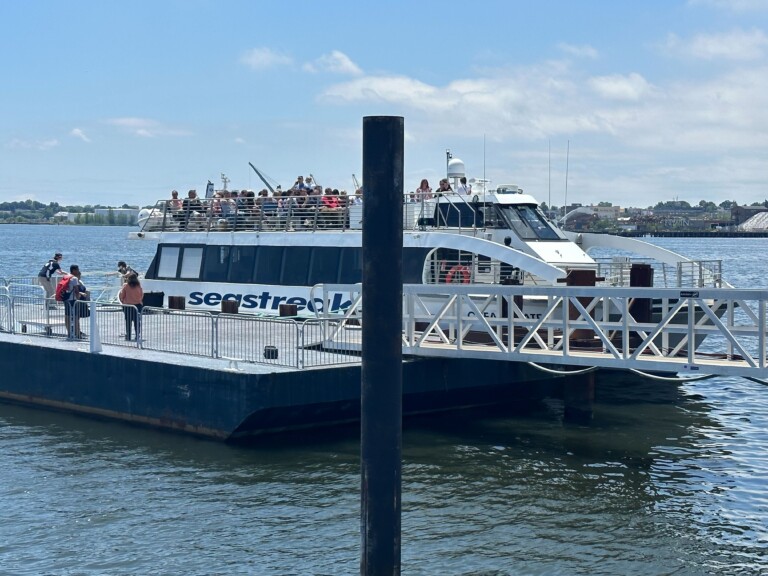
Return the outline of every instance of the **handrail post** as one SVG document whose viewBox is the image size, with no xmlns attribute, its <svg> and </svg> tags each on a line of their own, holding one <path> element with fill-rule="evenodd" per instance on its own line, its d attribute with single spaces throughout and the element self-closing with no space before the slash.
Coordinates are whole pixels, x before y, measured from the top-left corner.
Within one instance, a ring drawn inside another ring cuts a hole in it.
<svg viewBox="0 0 768 576">
<path fill-rule="evenodd" d="M 218 339 L 218 317 L 210 313 L 211 323 L 211 331 L 212 335 L 211 342 L 212 349 L 211 352 L 212 358 L 219 358 L 218 350 L 219 352 Z"/>
<path fill-rule="evenodd" d="M 304 358 L 305 348 L 304 344 L 305 340 L 305 331 L 306 321 L 300 324 L 294 320 L 294 324 L 297 334 L 296 366 L 299 370 L 304 367 Z"/>
<path fill-rule="evenodd" d="M 89 347 L 90 353 L 97 354 L 102 352 L 102 348 L 97 319 L 97 304 L 94 300 L 89 302 L 90 312 L 90 316 L 89 329 L 90 333 L 89 342 Z"/>
</svg>

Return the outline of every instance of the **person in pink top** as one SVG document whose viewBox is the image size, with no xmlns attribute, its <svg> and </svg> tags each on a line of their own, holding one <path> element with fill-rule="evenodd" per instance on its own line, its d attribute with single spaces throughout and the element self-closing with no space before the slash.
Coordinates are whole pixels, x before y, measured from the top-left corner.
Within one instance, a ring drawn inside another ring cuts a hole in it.
<svg viewBox="0 0 768 576">
<path fill-rule="evenodd" d="M 141 311 L 143 307 L 143 289 L 139 281 L 137 273 L 133 272 L 128 275 L 127 281 L 121 288 L 118 296 L 120 301 L 123 305 L 123 310 L 125 318 L 126 335 L 125 340 L 131 340 L 132 327 L 135 327 L 136 341 L 140 340 L 141 336 Z"/>
<path fill-rule="evenodd" d="M 416 190 L 414 194 L 414 198 L 416 202 L 420 202 L 424 200 L 428 200 L 433 197 L 431 188 L 427 179 L 422 179 L 419 186 Z"/>
</svg>

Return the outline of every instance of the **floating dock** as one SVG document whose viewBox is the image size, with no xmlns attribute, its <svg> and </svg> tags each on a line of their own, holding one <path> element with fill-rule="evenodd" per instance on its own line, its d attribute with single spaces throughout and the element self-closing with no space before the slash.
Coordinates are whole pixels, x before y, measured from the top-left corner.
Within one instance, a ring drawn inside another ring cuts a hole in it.
<svg viewBox="0 0 768 576">
<path fill-rule="evenodd" d="M 229 441 L 243 440 L 256 435 L 349 423 L 360 419 L 362 295 L 341 315 L 331 318 L 286 318 L 149 308 L 142 311 L 140 339 L 126 339 L 123 306 L 91 302 L 91 316 L 80 320 L 87 340 L 68 340 L 61 306 L 52 311 L 41 294 L 17 295 L 0 294 L 0 399 L 161 428 Z M 409 286 L 403 287 L 403 415 L 410 415 L 506 403 L 524 403 L 549 396 L 576 397 L 575 403 L 589 406 L 590 385 L 579 384 L 578 374 L 592 368 L 693 376 L 730 375 L 768 381 L 768 290 L 685 290 L 638 288 L 477 286 L 473 285 Z M 660 318 L 640 321 L 631 313 L 633 302 L 644 299 Z M 548 305 L 531 317 L 520 304 L 522 296 L 541 298 Z M 323 299 L 332 292 L 353 287 L 323 286 Z"/>
<path fill-rule="evenodd" d="M 0 400 L 137 424 L 229 441 L 236 441 L 263 434 L 335 425 L 357 421 L 360 417 L 361 361 L 304 368 L 258 364 L 125 347 L 107 346 L 98 354 L 90 353 L 89 342 L 74 342 L 58 337 L 45 337 L 0 333 L 0 369 L 4 375 L 0 390 Z M 521 402 L 534 395 L 557 394 L 562 381 L 523 364 L 502 361 L 412 358 L 403 362 L 403 414 L 410 415 L 510 402 Z"/>
</svg>

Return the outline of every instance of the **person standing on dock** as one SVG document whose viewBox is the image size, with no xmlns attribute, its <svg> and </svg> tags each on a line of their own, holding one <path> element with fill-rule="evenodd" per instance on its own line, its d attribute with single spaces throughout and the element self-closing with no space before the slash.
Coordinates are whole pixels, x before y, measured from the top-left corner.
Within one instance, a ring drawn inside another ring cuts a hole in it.
<svg viewBox="0 0 768 576">
<path fill-rule="evenodd" d="M 127 281 L 122 287 L 119 293 L 118 297 L 123 306 L 126 332 L 125 339 L 129 342 L 132 338 L 132 327 L 135 327 L 136 341 L 140 340 L 141 336 L 141 313 L 143 306 L 143 289 L 139 281 L 137 273 L 133 272 L 128 275 Z"/>
<path fill-rule="evenodd" d="M 78 265 L 72 264 L 70 267 L 70 276 L 63 300 L 65 307 L 65 323 L 67 327 L 68 335 L 68 339 L 81 339 L 85 338 L 85 334 L 80 330 L 80 316 L 86 316 L 84 307 L 88 304 L 84 304 L 78 307 L 77 303 L 82 300 L 88 300 L 90 296 L 86 288 L 80 280 L 81 273 Z"/>
<path fill-rule="evenodd" d="M 56 309 L 54 297 L 57 280 L 56 276 L 63 274 L 60 263 L 63 258 L 63 254 L 56 252 L 54 257 L 44 264 L 39 273 L 37 278 L 38 284 L 44 288 L 48 309 Z"/>
</svg>

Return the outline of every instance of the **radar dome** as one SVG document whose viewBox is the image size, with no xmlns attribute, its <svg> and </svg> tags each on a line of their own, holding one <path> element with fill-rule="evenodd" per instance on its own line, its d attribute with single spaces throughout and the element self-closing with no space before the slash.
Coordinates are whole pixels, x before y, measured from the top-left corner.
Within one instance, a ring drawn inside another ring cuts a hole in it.
<svg viewBox="0 0 768 576">
<path fill-rule="evenodd" d="M 447 176 L 449 178 L 459 178 L 465 176 L 465 167 L 464 162 L 457 158 L 451 158 L 448 163 Z"/>
</svg>

